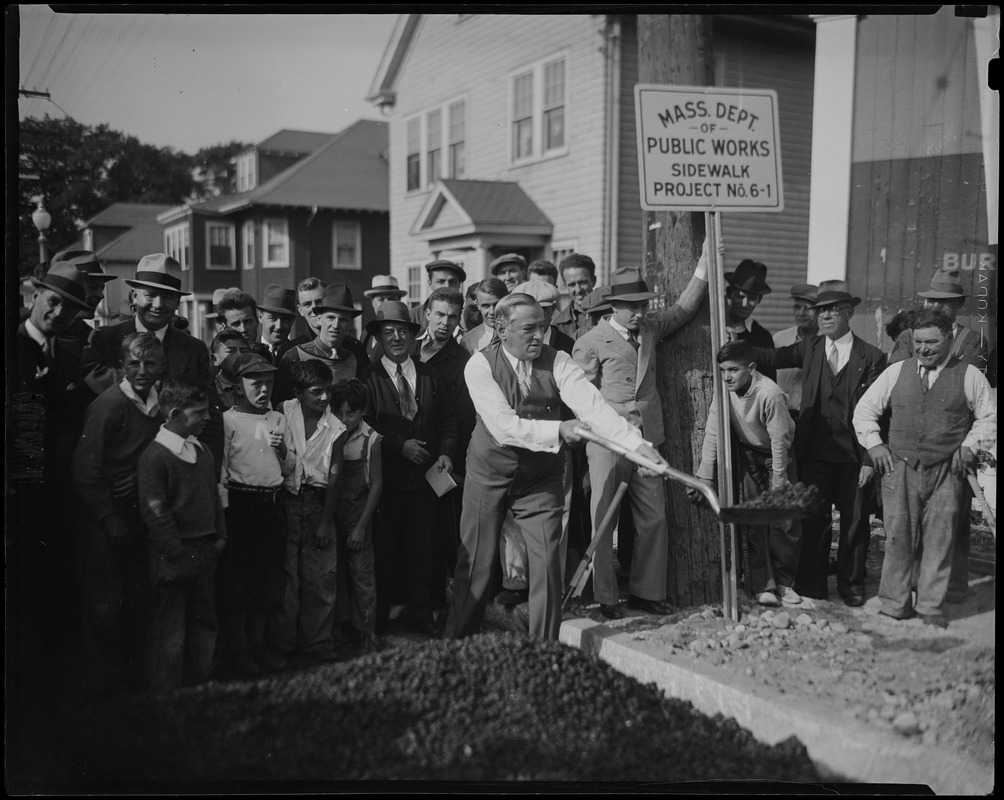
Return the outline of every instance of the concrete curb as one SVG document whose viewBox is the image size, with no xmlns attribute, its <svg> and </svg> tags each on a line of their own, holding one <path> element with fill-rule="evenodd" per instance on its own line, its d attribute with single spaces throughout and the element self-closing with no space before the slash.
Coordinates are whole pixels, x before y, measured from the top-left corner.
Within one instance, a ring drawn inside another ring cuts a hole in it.
<svg viewBox="0 0 1004 800">
<path fill-rule="evenodd" d="M 633 639 L 632 635 L 587 619 L 563 620 L 558 640 L 594 655 L 619 671 L 644 683 L 655 683 L 667 696 L 689 701 L 702 713 L 730 717 L 764 743 L 773 745 L 793 735 L 805 745 L 821 774 L 826 780 L 868 783 L 927 784 L 937 794 L 985 795 L 994 791 L 994 770 L 978 765 L 959 752 L 914 743 L 897 735 L 880 732 L 853 720 L 843 718 L 839 712 L 786 695 L 710 665 L 693 663 L 688 657 L 668 655 L 657 646 Z"/>
</svg>

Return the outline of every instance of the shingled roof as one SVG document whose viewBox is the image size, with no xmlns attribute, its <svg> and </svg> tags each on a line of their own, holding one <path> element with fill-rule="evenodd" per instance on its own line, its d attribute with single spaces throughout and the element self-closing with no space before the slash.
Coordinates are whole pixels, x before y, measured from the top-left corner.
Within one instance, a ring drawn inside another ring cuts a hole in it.
<svg viewBox="0 0 1004 800">
<path fill-rule="evenodd" d="M 330 133 L 283 129 L 267 138 L 253 148 L 258 151 L 276 154 L 307 155 L 314 152 L 327 143 L 334 134 Z"/>
<path fill-rule="evenodd" d="M 518 183 L 497 181 L 444 179 L 442 184 L 475 225 L 504 225 L 548 226 L 552 223 L 546 215 L 526 193 Z"/>
</svg>

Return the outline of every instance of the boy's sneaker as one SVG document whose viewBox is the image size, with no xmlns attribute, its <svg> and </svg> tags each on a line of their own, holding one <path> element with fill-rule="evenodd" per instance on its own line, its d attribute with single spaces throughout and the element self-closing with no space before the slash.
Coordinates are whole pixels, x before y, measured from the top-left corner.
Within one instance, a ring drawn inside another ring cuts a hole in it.
<svg viewBox="0 0 1004 800">
<path fill-rule="evenodd" d="M 262 675 L 263 671 L 262 667 L 249 651 L 244 650 L 235 654 L 231 662 L 232 668 L 240 675 L 247 677 L 254 677 Z"/>
<path fill-rule="evenodd" d="M 783 604 L 791 606 L 802 604 L 802 597 L 796 593 L 794 589 L 788 586 L 779 586 L 777 592 Z"/>
<path fill-rule="evenodd" d="M 768 606 L 775 607 L 780 605 L 780 602 L 777 596 L 773 592 L 765 591 L 758 594 L 756 598 L 757 603 L 763 606 Z"/>
</svg>

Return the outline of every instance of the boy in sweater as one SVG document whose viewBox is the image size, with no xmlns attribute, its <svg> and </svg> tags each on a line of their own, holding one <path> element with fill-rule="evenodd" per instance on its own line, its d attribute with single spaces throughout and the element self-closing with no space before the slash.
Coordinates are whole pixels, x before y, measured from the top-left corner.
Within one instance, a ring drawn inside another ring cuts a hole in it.
<svg viewBox="0 0 1004 800">
<path fill-rule="evenodd" d="M 715 357 L 728 394 L 730 427 L 739 444 L 737 457 L 743 494 L 747 499 L 768 490 L 782 489 L 796 479 L 795 466 L 790 450 L 794 434 L 794 424 L 787 410 L 786 396 L 773 381 L 757 372 L 751 346 L 742 339 L 724 344 Z M 801 530 L 797 522 L 782 521 L 753 527 L 748 536 L 750 589 L 759 604 L 766 606 L 799 605 L 802 599 L 792 587 L 798 562 Z M 714 488 L 718 432 L 717 395 L 712 403 L 705 431 L 701 463 L 696 475 Z M 691 488 L 687 494 L 694 500 L 700 496 Z"/>
<path fill-rule="evenodd" d="M 225 516 L 215 484 L 213 457 L 198 439 L 210 417 L 208 390 L 188 377 L 180 376 L 165 380 L 158 398 L 166 420 L 140 458 L 138 472 L 140 511 L 149 533 L 149 564 L 152 595 L 149 638 L 147 644 L 147 668 L 152 692 L 159 693 L 179 688 L 185 676 L 190 683 L 204 682 L 210 676 L 218 630 L 214 597 L 215 575 L 219 556 L 226 542 Z"/>
<path fill-rule="evenodd" d="M 285 557 L 286 585 L 285 598 L 278 619 L 278 646 L 287 655 L 295 650 L 321 661 L 334 660 L 333 633 L 337 580 L 337 546 L 335 542 L 335 510 L 346 428 L 331 411 L 332 378 L 330 369 L 319 359 L 292 362 L 288 368 L 295 398 L 282 403 L 282 411 L 292 435 L 296 451 L 296 468 L 286 477 L 284 502 L 288 527 Z"/>
<path fill-rule="evenodd" d="M 281 608 L 285 593 L 285 547 L 286 529 L 282 503 L 282 481 L 296 469 L 296 454 L 292 434 L 284 416 L 270 407 L 275 367 L 255 352 L 232 354 L 221 367 L 232 376 L 239 396 L 238 402 L 223 414 L 224 434 L 220 489 L 225 511 L 229 545 L 221 558 L 217 584 L 217 601 L 221 622 L 221 641 L 234 668 L 243 675 L 256 675 L 285 667 L 285 660 L 275 647 L 265 647 L 267 618 Z"/>
<path fill-rule="evenodd" d="M 74 454 L 73 469 L 75 483 L 89 518 L 82 549 L 83 675 L 87 692 L 99 695 L 116 689 L 124 675 L 133 683 L 142 684 L 144 621 L 148 582 L 146 534 L 138 507 L 136 467 L 142 453 L 154 438 L 160 422 L 156 382 L 163 369 L 163 348 L 156 336 L 150 332 L 130 334 L 123 340 L 121 349 L 124 377 L 94 400 L 86 410 L 84 428 Z"/>
</svg>

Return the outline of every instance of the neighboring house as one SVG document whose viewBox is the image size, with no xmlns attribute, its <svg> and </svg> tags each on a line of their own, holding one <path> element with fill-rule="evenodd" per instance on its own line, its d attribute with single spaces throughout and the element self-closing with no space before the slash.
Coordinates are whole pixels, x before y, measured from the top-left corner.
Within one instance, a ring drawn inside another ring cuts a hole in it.
<svg viewBox="0 0 1004 800">
<path fill-rule="evenodd" d="M 133 277 L 138 262 L 145 255 L 163 251 L 163 231 L 157 220 L 159 215 L 170 209 L 171 205 L 118 202 L 112 205 L 84 222 L 80 229 L 82 239 L 79 245 L 84 249 L 94 252 L 101 260 L 106 272 L 117 276 L 119 280 L 106 282 L 104 300 L 98 310 L 97 323 L 102 324 L 114 321 L 129 290 L 123 279 Z"/>
<path fill-rule="evenodd" d="M 162 248 L 182 263 L 184 288 L 194 294 L 183 302 L 180 313 L 190 318 L 194 335 L 203 337 L 207 334 L 206 315 L 212 311 L 212 291 L 236 285 L 258 299 L 267 284 L 276 283 L 291 288 L 310 275 L 326 283 L 347 283 L 360 309 L 372 277 L 390 270 L 388 205 L 387 123 L 361 119 L 335 135 L 284 130 L 237 157 L 239 192 L 172 208 L 157 217 L 162 227 Z"/>
<path fill-rule="evenodd" d="M 574 251 L 591 255 L 604 284 L 614 267 L 643 264 L 648 220 L 640 208 L 633 89 L 638 80 L 637 21 L 635 15 L 553 15 L 409 14 L 400 16 L 367 98 L 380 107 L 390 122 L 391 269 L 415 305 L 429 293 L 423 265 L 436 256 L 461 262 L 472 282 L 486 276 L 489 262 L 506 251 L 557 262 Z M 749 256 L 768 264 L 770 283 L 779 290 L 760 307 L 756 317 L 773 330 L 790 325 L 790 306 L 784 288 L 806 278 L 815 27 L 808 15 L 715 15 L 714 30 L 716 85 L 776 89 L 779 97 L 785 204 L 783 213 L 723 215 L 722 226 L 730 266 Z"/>
</svg>

